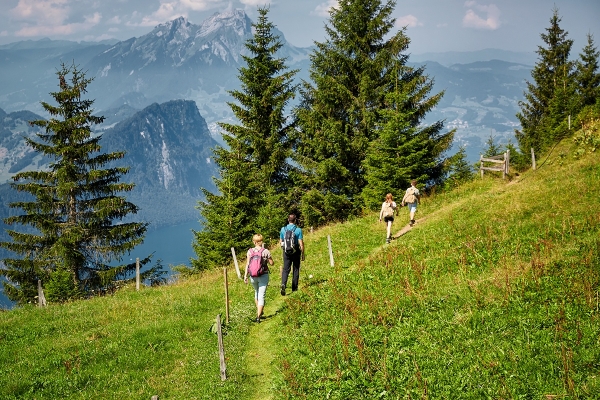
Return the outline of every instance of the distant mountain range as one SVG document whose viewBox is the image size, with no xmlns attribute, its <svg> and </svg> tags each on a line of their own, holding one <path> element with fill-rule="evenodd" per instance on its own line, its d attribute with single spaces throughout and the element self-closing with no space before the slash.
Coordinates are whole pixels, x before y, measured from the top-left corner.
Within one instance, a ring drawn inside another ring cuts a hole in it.
<svg viewBox="0 0 600 400">
<path fill-rule="evenodd" d="M 241 56 L 247 53 L 244 43 L 252 36 L 251 21 L 243 10 L 231 10 L 217 13 L 198 25 L 181 18 L 157 26 L 146 35 L 120 42 L 108 41 L 98 43 L 45 40 L 17 42 L 0 47 L 0 107 L 8 112 L 27 110 L 43 115 L 40 101 L 49 99 L 49 92 L 56 90 L 57 84 L 55 73 L 61 61 L 80 65 L 94 81 L 89 87 L 90 97 L 95 99 L 98 113 L 104 114 L 127 107 L 132 111 L 138 111 L 153 103 L 162 103 L 177 99 L 194 100 L 215 139 L 221 139 L 217 121 L 233 122 L 233 116 L 227 102 L 233 100 L 228 91 L 239 88 L 238 68 L 244 64 Z M 446 90 L 445 96 L 438 108 L 427 116 L 428 123 L 444 117 L 450 127 L 458 127 L 457 142 L 465 144 L 470 159 L 477 159 L 483 143 L 492 133 L 500 144 L 514 138 L 514 127 L 519 125 L 515 115 L 535 58 L 535 54 L 492 49 L 473 52 L 448 52 L 410 55 L 411 65 L 427 64 L 426 73 L 435 80 L 435 91 Z M 296 79 L 308 79 L 311 48 L 299 48 L 289 44 L 281 31 L 275 31 L 284 45 L 278 56 L 287 57 L 288 67 L 300 70 Z M 131 115 L 126 112 L 113 114 L 109 120 L 115 124 L 119 118 Z"/>
</svg>

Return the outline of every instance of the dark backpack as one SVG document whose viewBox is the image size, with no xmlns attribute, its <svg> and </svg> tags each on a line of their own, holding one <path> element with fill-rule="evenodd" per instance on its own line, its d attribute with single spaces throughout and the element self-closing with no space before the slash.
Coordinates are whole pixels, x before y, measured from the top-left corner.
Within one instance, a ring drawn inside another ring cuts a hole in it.
<svg viewBox="0 0 600 400">
<path fill-rule="evenodd" d="M 262 254 L 265 248 L 261 248 L 257 250 L 254 248 L 250 249 L 251 253 L 249 262 L 248 271 L 251 277 L 257 277 L 269 272 L 266 260 L 263 260 Z"/>
<path fill-rule="evenodd" d="M 296 226 L 294 225 L 292 229 L 286 229 L 285 232 L 284 237 L 284 241 L 283 239 L 284 244 L 283 248 L 285 253 L 288 255 L 293 255 L 296 251 L 296 239 L 295 234 Z"/>
</svg>

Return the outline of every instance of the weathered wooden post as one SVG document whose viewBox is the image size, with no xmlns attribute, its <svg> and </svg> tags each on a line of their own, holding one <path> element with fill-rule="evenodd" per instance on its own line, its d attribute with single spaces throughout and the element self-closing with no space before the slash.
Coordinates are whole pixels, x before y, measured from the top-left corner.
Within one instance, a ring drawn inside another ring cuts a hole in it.
<svg viewBox="0 0 600 400">
<path fill-rule="evenodd" d="M 227 267 L 223 267 L 224 275 L 225 295 L 225 300 L 226 320 L 226 324 L 229 324 L 229 308 L 228 289 L 227 269 Z"/>
<path fill-rule="evenodd" d="M 224 381 L 226 380 L 226 368 L 224 351 L 221 322 L 220 313 L 216 318 L 217 331 L 218 339 L 219 354 L 220 364 L 220 372 L 221 380 Z"/>
<path fill-rule="evenodd" d="M 136 258 L 136 290 L 139 291 L 140 287 L 140 263 L 139 258 L 140 257 Z"/>
<path fill-rule="evenodd" d="M 159 396 L 157 395 L 155 395 L 151 397 L 151 400 L 159 400 Z"/>
<path fill-rule="evenodd" d="M 536 162 L 535 157 L 534 150 L 535 149 L 531 148 L 532 167 L 533 170 L 536 170 Z"/>
<path fill-rule="evenodd" d="M 331 239 L 330 235 L 328 235 L 328 246 L 330 259 L 330 263 L 331 267 L 334 267 L 334 260 L 332 248 Z"/>
<path fill-rule="evenodd" d="M 238 263 L 234 247 L 231 247 L 231 252 L 233 257 L 234 263 L 236 270 L 236 274 L 237 272 L 238 279 L 242 279 L 242 278 Z"/>
<path fill-rule="evenodd" d="M 43 290 L 41 280 L 38 279 L 38 303 L 39 307 L 42 307 L 47 305 L 47 304 Z"/>
<path fill-rule="evenodd" d="M 483 165 L 483 157 L 480 153 L 480 175 L 482 179 L 484 174 Z"/>
<path fill-rule="evenodd" d="M 509 173 L 510 155 L 510 151 L 508 150 L 506 150 L 505 165 L 505 173 L 507 174 Z"/>
</svg>

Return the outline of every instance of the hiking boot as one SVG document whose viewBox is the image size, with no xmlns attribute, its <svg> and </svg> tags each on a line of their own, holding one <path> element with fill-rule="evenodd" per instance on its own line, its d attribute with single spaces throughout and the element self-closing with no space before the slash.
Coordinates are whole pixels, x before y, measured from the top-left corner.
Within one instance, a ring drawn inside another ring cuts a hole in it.
<svg viewBox="0 0 600 400">
<path fill-rule="evenodd" d="M 261 321 L 259 317 L 256 318 L 256 323 L 260 323 Z"/>
<path fill-rule="evenodd" d="M 411 228 L 415 223 L 415 220 L 411 220 L 410 223 Z"/>
<path fill-rule="evenodd" d="M 389 244 L 391 242 L 391 238 L 387 237 L 389 238 L 386 238 L 386 244 Z"/>
<path fill-rule="evenodd" d="M 286 286 L 282 284 L 281 287 L 281 288 L 280 292 L 282 296 L 285 296 L 286 294 Z"/>
</svg>

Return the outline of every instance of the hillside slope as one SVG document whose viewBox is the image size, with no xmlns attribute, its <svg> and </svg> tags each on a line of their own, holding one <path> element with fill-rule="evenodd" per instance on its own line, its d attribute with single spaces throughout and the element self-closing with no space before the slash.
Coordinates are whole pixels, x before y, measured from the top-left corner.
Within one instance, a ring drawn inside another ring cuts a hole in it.
<svg viewBox="0 0 600 400">
<path fill-rule="evenodd" d="M 229 323 L 224 325 L 227 381 L 221 382 L 214 323 L 217 313 L 225 317 L 223 271 L 214 271 L 167 286 L 136 291 L 130 286 L 111 296 L 41 309 L 30 307 L 0 313 L 0 398 L 17 399 L 149 398 L 157 393 L 161 399 L 324 399 L 388 399 L 411 398 L 446 399 L 517 398 L 550 399 L 600 398 L 600 313 L 598 302 L 600 283 L 600 161 L 594 152 L 576 160 L 569 142 L 538 161 L 538 168 L 506 181 L 486 175 L 452 193 L 424 198 L 414 228 L 385 246 L 385 229 L 374 214 L 306 233 L 307 258 L 302 268 L 299 291 L 283 298 L 276 289 L 281 261 L 277 254 L 263 324 L 253 324 L 252 290 L 236 278 L 234 268 L 229 266 Z M 409 218 L 402 208 L 393 228 L 398 232 Z M 327 236 L 332 242 L 335 265 L 330 267 Z"/>
</svg>

